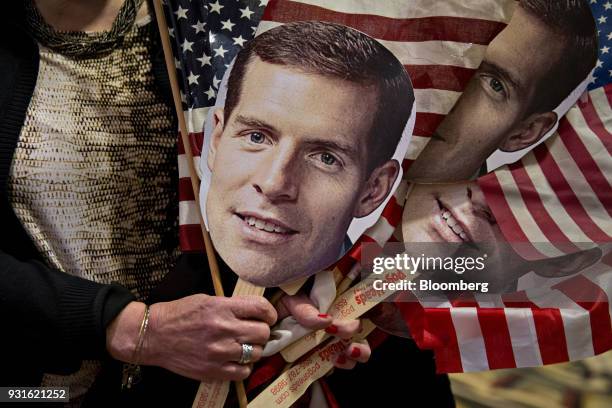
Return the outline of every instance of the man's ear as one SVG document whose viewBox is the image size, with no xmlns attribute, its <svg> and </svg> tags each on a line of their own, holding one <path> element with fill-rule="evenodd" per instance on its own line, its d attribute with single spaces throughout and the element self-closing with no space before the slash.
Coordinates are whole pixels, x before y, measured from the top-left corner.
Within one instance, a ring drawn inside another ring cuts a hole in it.
<svg viewBox="0 0 612 408">
<path fill-rule="evenodd" d="M 211 135 L 211 141 L 209 145 L 209 149 L 207 157 L 207 164 L 208 168 L 211 172 L 213 171 L 214 163 L 216 152 L 221 136 L 223 132 L 224 124 L 224 108 L 220 108 L 216 109 L 213 115 L 214 125 L 213 131 Z"/>
<path fill-rule="evenodd" d="M 536 113 L 531 115 L 520 124 L 518 129 L 505 140 L 499 148 L 501 151 L 512 152 L 520 150 L 536 143 L 551 130 L 557 121 L 557 113 L 550 111 L 552 112 Z"/>
<path fill-rule="evenodd" d="M 377 207 L 381 205 L 389 194 L 399 173 L 399 163 L 395 160 L 390 160 L 377 167 L 372 171 L 358 200 L 353 216 L 358 218 L 367 216 L 374 211 Z"/>
<path fill-rule="evenodd" d="M 555 278 L 567 276 L 577 273 L 597 262 L 601 258 L 602 254 L 601 249 L 596 247 L 562 256 L 543 260 L 533 261 L 532 266 L 532 270 L 538 275 L 549 278 Z"/>
</svg>

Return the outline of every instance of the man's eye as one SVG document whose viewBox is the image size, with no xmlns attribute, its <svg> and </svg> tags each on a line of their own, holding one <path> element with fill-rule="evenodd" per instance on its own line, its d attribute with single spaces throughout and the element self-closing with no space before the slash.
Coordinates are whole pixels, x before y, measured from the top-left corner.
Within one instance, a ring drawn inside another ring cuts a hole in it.
<svg viewBox="0 0 612 408">
<path fill-rule="evenodd" d="M 262 144 L 265 142 L 266 138 L 262 133 L 256 132 L 252 132 L 247 136 L 249 136 L 249 140 L 253 143 L 258 144 Z"/>
<path fill-rule="evenodd" d="M 502 83 L 498 79 L 494 78 L 492 78 L 489 80 L 489 84 L 492 89 L 496 92 L 499 93 L 504 91 L 504 87 Z"/>
<path fill-rule="evenodd" d="M 329 153 L 322 153 L 320 156 L 321 161 L 325 164 L 330 166 L 335 164 L 337 163 L 337 159 L 332 155 Z"/>
</svg>

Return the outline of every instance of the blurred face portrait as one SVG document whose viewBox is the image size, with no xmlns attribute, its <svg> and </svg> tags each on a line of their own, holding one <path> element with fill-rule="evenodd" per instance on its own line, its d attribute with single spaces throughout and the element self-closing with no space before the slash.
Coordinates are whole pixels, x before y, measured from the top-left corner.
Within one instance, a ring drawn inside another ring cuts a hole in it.
<svg viewBox="0 0 612 408">
<path fill-rule="evenodd" d="M 402 223 L 405 242 L 450 242 L 454 243 L 494 241 L 503 240 L 503 236 L 476 182 L 468 182 L 470 183 L 414 185 L 408 196 Z"/>
<path fill-rule="evenodd" d="M 374 118 L 374 108 L 379 97 L 376 88 L 315 74 L 302 72 L 292 67 L 268 63 L 256 56 L 247 66 L 239 101 L 225 122 L 222 108 L 216 111 L 207 164 L 212 174 L 206 205 L 206 212 L 212 240 L 218 252 L 231 269 L 243 279 L 260 286 L 275 286 L 318 272 L 339 259 L 349 225 L 354 217 L 364 217 L 376 209 L 390 193 L 399 171 L 398 161 L 389 160 L 372 170 L 368 169 L 368 138 Z"/>
<path fill-rule="evenodd" d="M 535 143 L 555 125 L 558 116 L 553 112 L 534 112 L 533 104 L 539 84 L 547 81 L 547 75 L 556 64 L 563 63 L 563 41 L 559 41 L 558 35 L 518 6 L 509 24 L 489 45 L 482 63 L 460 98 L 440 125 L 436 133 L 407 173 L 408 180 L 419 182 L 448 182 L 473 179 L 489 156 L 497 149 L 508 152 L 522 149 Z"/>
<path fill-rule="evenodd" d="M 448 246 L 428 246 L 431 251 L 430 256 L 470 256 L 477 257 L 487 253 L 486 270 L 467 272 L 461 277 L 478 282 L 486 278 L 491 293 L 510 292 L 515 290 L 519 278 L 530 272 L 543 277 L 552 278 L 564 277 L 578 272 L 596 262 L 601 257 L 601 252 L 598 248 L 572 253 L 562 256 L 532 261 L 528 261 L 521 257 L 506 240 L 476 181 L 446 184 L 415 185 L 408 196 L 402 222 L 403 239 L 409 251 L 412 243 L 451 243 L 460 245 Z M 442 253 L 432 253 L 438 250 Z"/>
<path fill-rule="evenodd" d="M 476 182 L 448 184 L 415 185 L 408 195 L 402 222 L 403 239 L 409 251 L 411 243 L 449 243 L 466 245 L 440 246 L 429 246 L 429 251 L 437 252 L 426 255 L 443 257 L 452 256 L 481 256 L 486 253 L 488 257 L 486 264 L 487 270 L 500 271 L 495 277 L 487 276 L 491 291 L 505 288 L 527 272 L 526 262 L 507 245 L 502 233 Z M 464 277 L 469 278 L 467 271 Z"/>
</svg>

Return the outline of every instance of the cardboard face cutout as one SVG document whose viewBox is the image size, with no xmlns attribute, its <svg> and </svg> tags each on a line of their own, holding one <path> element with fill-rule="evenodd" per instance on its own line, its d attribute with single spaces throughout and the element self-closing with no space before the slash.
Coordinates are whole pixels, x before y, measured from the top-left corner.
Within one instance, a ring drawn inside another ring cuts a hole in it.
<svg viewBox="0 0 612 408">
<path fill-rule="evenodd" d="M 353 29 L 335 24 L 316 22 L 298 22 L 275 28 L 256 38 L 237 58 L 223 80 L 215 108 L 211 110 L 206 124 L 201 165 L 202 181 L 200 203 L 214 245 L 220 256 L 239 277 L 258 286 L 278 286 L 320 272 L 340 259 L 366 229 L 377 221 L 385 205 L 392 196 L 402 177 L 401 163 L 406 154 L 414 122 L 414 96 L 410 80 L 401 63 L 377 41 Z"/>
<path fill-rule="evenodd" d="M 555 133 L 559 120 L 578 99 L 590 81 L 589 74 L 594 66 L 597 53 L 597 42 L 593 18 L 579 9 L 562 13 L 563 23 L 546 16 L 537 15 L 540 11 L 530 10 L 528 5 L 518 5 L 509 22 L 487 45 L 478 67 L 458 98 L 426 144 L 407 173 L 408 180 L 415 182 L 451 182 L 468 180 L 506 164 L 514 162 Z M 560 24 L 568 26 L 574 25 L 559 36 Z M 446 92 L 446 98 L 452 98 L 452 92 Z M 594 27 L 590 31 L 589 23 Z"/>
</svg>

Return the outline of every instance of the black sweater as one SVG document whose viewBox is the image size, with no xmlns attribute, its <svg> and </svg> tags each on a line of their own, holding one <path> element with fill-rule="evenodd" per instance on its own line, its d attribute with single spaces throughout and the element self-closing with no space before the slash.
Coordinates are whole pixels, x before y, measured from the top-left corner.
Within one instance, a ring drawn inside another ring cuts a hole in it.
<svg viewBox="0 0 612 408">
<path fill-rule="evenodd" d="M 37 79 L 39 59 L 39 51 L 36 43 L 23 28 L 21 1 L 9 1 L 0 19 L 0 320 L 3 346 L 0 350 L 0 385 L 37 385 L 43 372 L 68 373 L 78 369 L 82 359 L 105 358 L 105 327 L 134 298 L 128 290 L 118 285 L 105 285 L 69 275 L 46 266 L 30 238 L 15 215 L 8 198 L 7 183 L 13 156 Z M 170 87 L 160 46 L 152 55 L 154 72 L 160 91 L 170 101 Z"/>
</svg>

